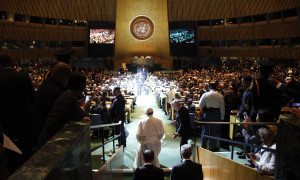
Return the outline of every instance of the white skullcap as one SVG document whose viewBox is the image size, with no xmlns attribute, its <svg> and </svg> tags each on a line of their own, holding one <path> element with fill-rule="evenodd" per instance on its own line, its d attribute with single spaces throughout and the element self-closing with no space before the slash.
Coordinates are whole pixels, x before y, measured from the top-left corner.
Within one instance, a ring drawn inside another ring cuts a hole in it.
<svg viewBox="0 0 300 180">
<path fill-rule="evenodd" d="M 148 108 L 146 111 L 147 114 L 152 113 L 153 113 L 153 109 L 152 108 Z"/>
</svg>

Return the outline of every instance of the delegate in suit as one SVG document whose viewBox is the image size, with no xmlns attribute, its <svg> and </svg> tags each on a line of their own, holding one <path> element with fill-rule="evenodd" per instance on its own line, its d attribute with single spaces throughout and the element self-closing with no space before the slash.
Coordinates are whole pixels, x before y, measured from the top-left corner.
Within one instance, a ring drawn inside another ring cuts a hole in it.
<svg viewBox="0 0 300 180">
<path fill-rule="evenodd" d="M 172 107 L 177 111 L 177 121 L 178 127 L 175 133 L 173 133 L 173 139 L 177 137 L 177 136 L 181 136 L 181 139 L 180 146 L 187 144 L 188 140 L 191 136 L 192 134 L 192 130 L 190 120 L 189 111 L 183 104 L 182 106 L 178 100 L 174 100 L 172 103 Z"/>
<path fill-rule="evenodd" d="M 124 97 L 121 93 L 120 87 L 116 87 L 115 89 L 114 87 L 113 93 L 116 97 L 112 104 L 110 108 L 109 113 L 114 122 L 116 123 L 120 121 L 122 122 L 119 128 L 116 128 L 116 134 L 119 134 L 119 132 L 121 136 L 119 140 L 119 145 L 124 145 L 122 146 L 126 147 L 126 143 L 125 128 L 124 124 L 126 119 L 125 114 L 125 107 L 126 101 Z"/>
<path fill-rule="evenodd" d="M 143 154 L 143 158 L 145 163 L 144 165 L 134 170 L 134 175 L 133 180 L 163 180 L 164 178 L 164 174 L 162 169 L 153 165 L 154 157 L 154 152 L 151 150 L 145 150 Z"/>
<path fill-rule="evenodd" d="M 183 157 L 183 161 L 179 164 L 173 167 L 171 172 L 170 179 L 173 180 L 185 180 L 183 179 L 190 180 L 203 180 L 203 178 L 202 165 L 197 163 L 193 162 L 190 158 L 192 154 L 192 148 L 190 145 L 186 144 L 182 146 L 181 147 L 181 156 Z"/>
</svg>

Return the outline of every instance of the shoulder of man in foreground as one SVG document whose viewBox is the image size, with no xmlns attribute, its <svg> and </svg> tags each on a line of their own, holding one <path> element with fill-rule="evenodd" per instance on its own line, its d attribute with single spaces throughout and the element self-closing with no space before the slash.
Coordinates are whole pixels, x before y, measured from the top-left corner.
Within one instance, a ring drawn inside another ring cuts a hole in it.
<svg viewBox="0 0 300 180">
<path fill-rule="evenodd" d="M 151 169 L 156 171 L 159 172 L 163 172 L 163 169 L 160 168 L 153 165 L 149 166 L 144 165 L 140 167 L 137 167 L 134 171 L 134 173 L 137 173 L 143 171 L 147 169 Z"/>
</svg>

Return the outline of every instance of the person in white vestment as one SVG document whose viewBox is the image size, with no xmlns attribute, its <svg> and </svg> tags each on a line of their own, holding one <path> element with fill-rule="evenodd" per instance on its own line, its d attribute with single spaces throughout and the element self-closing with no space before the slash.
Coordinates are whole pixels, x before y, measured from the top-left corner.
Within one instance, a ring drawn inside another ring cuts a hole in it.
<svg viewBox="0 0 300 180">
<path fill-rule="evenodd" d="M 143 156 L 143 152 L 146 150 L 152 150 L 154 153 L 154 160 L 153 165 L 157 166 L 155 167 L 160 167 L 158 156 L 161 150 L 161 140 L 164 135 L 164 128 L 161 120 L 154 117 L 153 116 L 153 110 L 152 108 L 148 108 L 146 112 L 146 114 L 148 117 L 148 119 L 140 121 L 138 125 L 138 127 L 136 137 L 139 144 L 138 146 L 134 164 L 134 168 L 141 167 L 144 163 Z"/>
</svg>

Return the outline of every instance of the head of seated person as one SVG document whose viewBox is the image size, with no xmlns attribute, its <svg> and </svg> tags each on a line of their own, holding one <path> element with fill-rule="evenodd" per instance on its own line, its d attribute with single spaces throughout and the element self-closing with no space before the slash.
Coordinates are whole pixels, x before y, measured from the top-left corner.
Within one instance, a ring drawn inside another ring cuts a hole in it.
<svg viewBox="0 0 300 180">
<path fill-rule="evenodd" d="M 272 118 L 273 116 L 270 110 L 268 109 L 259 109 L 257 113 L 256 120 L 258 122 L 274 122 L 273 118 Z"/>
<path fill-rule="evenodd" d="M 268 128 L 266 127 L 262 127 L 260 128 L 259 128 L 257 133 L 260 138 L 261 141 L 263 145 L 267 145 L 265 146 L 269 147 L 276 143 L 276 135 L 274 135 L 274 132 Z"/>
</svg>

